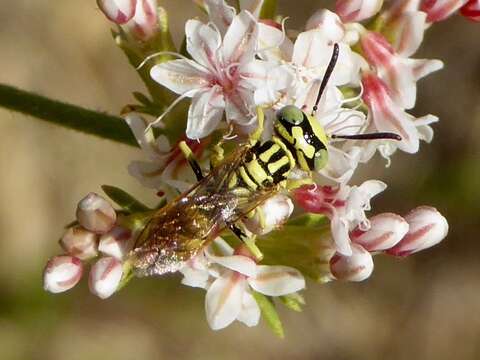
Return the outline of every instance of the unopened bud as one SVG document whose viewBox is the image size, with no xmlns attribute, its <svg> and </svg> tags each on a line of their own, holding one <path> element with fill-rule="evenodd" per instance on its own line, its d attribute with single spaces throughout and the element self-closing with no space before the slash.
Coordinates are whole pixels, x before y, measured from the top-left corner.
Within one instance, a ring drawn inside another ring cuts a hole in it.
<svg viewBox="0 0 480 360">
<path fill-rule="evenodd" d="M 118 226 L 116 226 L 107 233 L 101 236 L 98 249 L 105 255 L 114 257 L 120 260 L 124 258 L 127 253 L 132 249 L 133 245 L 134 238 L 131 231 Z"/>
<path fill-rule="evenodd" d="M 462 15 L 468 19 L 473 21 L 480 22 L 480 0 L 469 0 L 460 10 L 461 15 Z"/>
<path fill-rule="evenodd" d="M 97 0 L 97 4 L 106 17 L 113 22 L 120 25 L 128 22 L 135 15 L 135 11 L 137 0 Z"/>
<path fill-rule="evenodd" d="M 356 244 L 351 244 L 352 256 L 346 256 L 335 254 L 330 261 L 330 269 L 333 276 L 339 280 L 359 282 L 365 280 L 371 275 L 374 266 L 371 254 L 361 246 Z"/>
<path fill-rule="evenodd" d="M 294 207 L 292 202 L 288 196 L 280 194 L 267 199 L 262 205 L 260 205 L 257 209 L 254 216 L 245 220 L 245 223 L 248 229 L 254 233 L 260 235 L 265 234 L 280 226 L 289 218 L 293 211 Z"/>
<path fill-rule="evenodd" d="M 91 268 L 89 278 L 89 287 L 91 292 L 95 295 L 103 299 L 110 297 L 117 289 L 123 273 L 122 263 L 117 259 L 113 257 L 105 257 L 98 260 Z"/>
<path fill-rule="evenodd" d="M 440 21 L 444 20 L 453 14 L 464 5 L 467 3 L 467 0 L 423 0 L 420 10 L 427 13 L 427 22 L 431 23 Z"/>
<path fill-rule="evenodd" d="M 60 244 L 64 251 L 70 255 L 74 256 L 82 260 L 87 260 L 97 256 L 97 235 L 87 230 L 80 226 L 73 226 L 67 230 L 61 239 Z"/>
<path fill-rule="evenodd" d="M 449 226 L 447 221 L 434 207 L 422 206 L 416 208 L 409 213 L 405 218 L 409 225 L 409 231 L 401 241 L 394 247 L 386 251 L 388 254 L 398 256 L 407 256 L 413 253 L 426 249 L 435 245 L 442 241 L 447 235 Z"/>
<path fill-rule="evenodd" d="M 55 256 L 48 261 L 44 271 L 44 289 L 52 293 L 58 293 L 66 291 L 74 287 L 78 283 L 82 276 L 83 270 L 83 265 L 80 259 L 72 256 Z"/>
<path fill-rule="evenodd" d="M 370 223 L 370 229 L 366 231 L 362 231 L 360 228 L 357 228 L 350 233 L 351 241 L 362 246 L 366 250 L 371 252 L 376 251 L 381 251 L 389 249 L 396 245 L 407 233 L 409 229 L 409 225 L 405 219 L 398 215 L 391 213 L 382 213 L 369 219 Z"/>
<path fill-rule="evenodd" d="M 381 8 L 383 4 L 383 0 L 337 0 L 336 5 L 336 12 L 341 18 L 343 22 L 356 22 L 364 20 L 373 16 L 378 13 Z"/>
<path fill-rule="evenodd" d="M 114 226 L 116 219 L 116 215 L 115 211 L 109 202 L 102 197 L 95 193 L 89 193 L 86 197 L 81 200 L 78 205 L 76 215 L 80 225 L 86 229 L 98 234 L 106 233 Z"/>
<path fill-rule="evenodd" d="M 127 25 L 135 37 L 141 40 L 146 41 L 156 34 L 159 28 L 158 19 L 158 11 L 166 11 L 162 8 L 158 8 L 157 1 L 155 0 L 137 0 L 135 14 L 131 22 Z"/>
</svg>

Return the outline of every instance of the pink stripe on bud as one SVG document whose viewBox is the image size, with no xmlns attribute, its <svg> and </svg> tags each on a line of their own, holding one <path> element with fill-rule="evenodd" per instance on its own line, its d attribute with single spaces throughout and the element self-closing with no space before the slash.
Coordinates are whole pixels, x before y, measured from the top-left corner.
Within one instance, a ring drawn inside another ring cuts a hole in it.
<svg viewBox="0 0 480 360">
<path fill-rule="evenodd" d="M 60 241 L 60 245 L 65 252 L 82 260 L 87 260 L 97 256 L 97 235 L 87 230 L 80 226 L 74 226 L 69 228 L 63 236 Z"/>
<path fill-rule="evenodd" d="M 369 219 L 370 221 L 370 229 L 367 231 L 363 231 L 358 228 L 351 232 L 350 237 L 353 242 L 360 245 L 370 252 L 381 251 L 391 248 L 397 244 L 407 233 L 409 229 L 409 225 L 405 219 L 398 215 L 391 213 L 382 213 Z"/>
<path fill-rule="evenodd" d="M 83 272 L 83 265 L 80 259 L 72 256 L 55 256 L 48 261 L 44 271 L 44 289 L 52 293 L 58 293 L 66 291 L 74 287 L 78 283 L 82 276 Z"/>
<path fill-rule="evenodd" d="M 134 238 L 131 231 L 118 226 L 116 226 L 107 233 L 101 236 L 98 249 L 105 255 L 114 257 L 120 260 L 124 258 L 127 253 L 131 250 L 133 246 Z"/>
<path fill-rule="evenodd" d="M 97 4 L 101 10 L 109 20 L 117 24 L 121 25 L 127 23 L 135 14 L 135 9 L 137 0 L 97 0 Z"/>
<path fill-rule="evenodd" d="M 373 16 L 379 12 L 383 4 L 383 0 L 337 0 L 336 5 L 336 12 L 341 18 L 343 22 L 356 22 L 364 20 Z"/>
<path fill-rule="evenodd" d="M 427 21 L 431 23 L 440 21 L 444 20 L 453 14 L 464 5 L 467 3 L 467 0 L 423 0 L 421 7 L 421 11 L 427 12 Z"/>
<path fill-rule="evenodd" d="M 109 202 L 97 194 L 92 192 L 80 201 L 78 205 L 76 215 L 80 225 L 86 229 L 99 234 L 106 233 L 114 226 L 116 219 L 116 215 L 115 211 Z"/>
<path fill-rule="evenodd" d="M 330 261 L 330 269 L 333 276 L 339 280 L 360 282 L 368 278 L 373 271 L 374 266 L 371 254 L 361 246 L 357 244 L 351 244 L 352 256 L 346 256 L 335 254 Z"/>
<path fill-rule="evenodd" d="M 95 295 L 103 299 L 110 297 L 117 289 L 122 277 L 123 273 L 122 263 L 118 260 L 112 257 L 105 257 L 98 260 L 92 267 L 90 271 L 89 284 L 90 291 Z"/>
<path fill-rule="evenodd" d="M 386 251 L 388 254 L 398 256 L 407 256 L 413 253 L 432 247 L 442 241 L 447 235 L 449 226 L 447 220 L 434 207 L 422 206 L 412 210 L 407 216 L 406 214 L 405 219 L 409 224 L 409 231 L 401 241 L 394 247 Z"/>
<path fill-rule="evenodd" d="M 462 15 L 470 20 L 478 22 L 480 22 L 480 0 L 469 0 L 460 10 L 461 15 Z"/>
</svg>

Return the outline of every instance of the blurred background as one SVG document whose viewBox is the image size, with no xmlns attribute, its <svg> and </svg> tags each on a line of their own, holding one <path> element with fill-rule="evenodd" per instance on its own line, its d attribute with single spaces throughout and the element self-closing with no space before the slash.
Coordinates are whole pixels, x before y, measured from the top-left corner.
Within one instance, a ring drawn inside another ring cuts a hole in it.
<svg viewBox="0 0 480 360">
<path fill-rule="evenodd" d="M 374 202 L 374 212 L 391 211 L 403 214 L 417 205 L 428 204 L 435 206 L 448 218 L 451 228 L 448 238 L 440 246 L 403 260 L 376 256 L 373 277 L 362 283 L 333 283 L 322 286 L 310 283 L 306 292 L 307 308 L 299 314 L 280 308 L 286 332 L 286 340 L 275 339 L 264 323 L 252 330 L 236 323 L 220 333 L 209 330 L 204 313 L 204 291 L 181 286 L 177 277 L 134 281 L 118 295 L 103 301 L 88 293 L 86 281 L 62 296 L 43 293 L 41 275 L 46 259 L 60 251 L 57 244 L 63 225 L 72 220 L 77 201 L 90 191 L 100 191 L 100 184 L 116 184 L 148 202 L 154 199 L 125 170 L 129 162 L 142 156 L 138 149 L 79 134 L 0 108 L 0 359 L 9 359 L 203 359 L 272 358 L 279 359 L 480 359 L 480 353 L 480 48 L 480 25 L 455 17 L 427 31 L 424 45 L 416 57 L 439 58 L 447 64 L 445 69 L 420 82 L 416 114 L 434 113 L 442 120 L 436 125 L 433 145 L 423 145 L 417 156 L 397 153 L 389 170 L 382 159 L 373 162 L 358 175 L 357 182 L 373 177 L 387 182 L 390 188 Z M 108 23 L 96 7 L 95 1 L 0 0 L 0 81 L 58 99 L 94 109 L 116 113 L 124 104 L 132 101 L 130 91 L 143 89 L 136 75 L 112 41 Z M 289 27 L 300 26 L 313 11 L 329 4 L 320 1 L 300 0 L 294 1 L 279 1 L 281 13 L 290 15 Z M 170 11 L 173 34 L 178 43 L 182 35 L 184 20 L 199 14 L 189 0 L 159 0 Z"/>
</svg>

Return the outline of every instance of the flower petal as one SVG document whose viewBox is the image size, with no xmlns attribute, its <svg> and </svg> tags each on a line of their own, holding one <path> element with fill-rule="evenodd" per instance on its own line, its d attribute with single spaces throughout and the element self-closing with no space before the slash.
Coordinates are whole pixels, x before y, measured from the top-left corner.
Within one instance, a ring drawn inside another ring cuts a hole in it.
<svg viewBox="0 0 480 360">
<path fill-rule="evenodd" d="M 257 39 L 258 31 L 257 22 L 248 11 L 241 11 L 233 20 L 231 25 L 225 35 L 223 42 L 223 53 L 225 65 L 237 63 L 241 64 L 251 60 L 253 60 Z"/>
<path fill-rule="evenodd" d="M 246 276 L 256 276 L 256 265 L 255 261 L 248 257 L 242 255 L 220 256 L 215 256 L 212 252 L 210 248 L 206 248 L 205 253 L 206 257 L 212 262 L 239 273 Z"/>
<path fill-rule="evenodd" d="M 185 28 L 187 50 L 194 60 L 211 71 L 213 71 L 217 68 L 218 60 L 218 52 L 221 41 L 221 37 L 219 33 L 211 27 L 197 20 L 193 19 L 187 21 Z"/>
<path fill-rule="evenodd" d="M 243 297 L 242 308 L 237 318 L 237 320 L 241 322 L 250 327 L 258 325 L 260 318 L 261 313 L 258 305 L 256 301 L 250 292 L 246 291 Z"/>
<path fill-rule="evenodd" d="M 196 92 L 191 90 L 199 90 L 208 86 L 208 73 L 200 67 L 195 62 L 190 60 L 181 59 L 166 62 L 153 66 L 150 72 L 151 77 L 157 82 L 178 94 L 183 94 L 189 97 L 193 96 Z"/>
<path fill-rule="evenodd" d="M 258 50 L 257 52 L 259 57 L 265 60 L 269 60 L 282 61 L 280 60 L 290 61 L 293 53 L 293 44 L 289 38 L 285 36 L 283 32 L 275 27 L 262 23 L 258 23 Z"/>
<path fill-rule="evenodd" d="M 285 266 L 277 266 L 259 265 L 257 268 L 257 273 L 256 277 L 247 279 L 250 286 L 257 291 L 268 296 L 280 296 L 296 292 L 305 288 L 305 280 L 302 274 L 297 270 L 293 268 Z"/>
<path fill-rule="evenodd" d="M 222 277 L 214 281 L 207 292 L 205 302 L 206 317 L 210 327 L 214 330 L 218 330 L 224 328 L 232 323 L 238 316 L 242 309 L 243 296 L 246 286 L 244 276 L 234 272 L 229 272 Z"/>
<path fill-rule="evenodd" d="M 216 25 L 222 35 L 225 33 L 232 22 L 236 12 L 234 8 L 230 6 L 223 0 L 204 0 L 204 5 L 207 12 L 211 21 Z"/>
<path fill-rule="evenodd" d="M 188 120 L 186 132 L 187 137 L 191 139 L 199 139 L 206 136 L 216 129 L 222 117 L 225 106 L 225 104 L 220 86 L 214 86 L 206 90 L 200 92 L 193 97 L 188 114 Z"/>
<path fill-rule="evenodd" d="M 368 278 L 373 271 L 374 266 L 371 254 L 358 244 L 352 244 L 352 248 L 353 252 L 351 256 L 334 255 L 330 261 L 330 268 L 332 273 L 337 279 L 347 281 L 362 281 Z"/>
<path fill-rule="evenodd" d="M 260 14 L 261 9 L 264 2 L 264 0 L 239 0 L 240 8 L 240 9 L 249 11 L 255 18 L 258 18 Z"/>
</svg>

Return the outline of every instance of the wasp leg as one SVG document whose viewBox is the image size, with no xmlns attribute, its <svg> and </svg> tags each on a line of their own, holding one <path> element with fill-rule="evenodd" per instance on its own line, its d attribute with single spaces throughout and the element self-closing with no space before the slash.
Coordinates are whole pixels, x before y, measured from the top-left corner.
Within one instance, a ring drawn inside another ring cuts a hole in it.
<svg viewBox="0 0 480 360">
<path fill-rule="evenodd" d="M 192 151 L 186 143 L 184 140 L 179 143 L 179 147 L 188 162 L 194 173 L 198 181 L 202 180 L 204 177 L 200 166 Z"/>
<path fill-rule="evenodd" d="M 263 257 L 263 255 L 260 250 L 255 244 L 255 235 L 250 235 L 250 236 L 244 231 L 241 228 L 234 224 L 228 224 L 228 228 L 234 233 L 236 237 L 244 243 L 248 249 L 255 257 L 259 262 Z"/>
<path fill-rule="evenodd" d="M 257 106 L 256 110 L 257 114 L 257 118 L 258 124 L 257 128 L 251 135 L 249 139 L 251 145 L 254 146 L 260 141 L 264 130 L 264 120 L 265 118 L 264 113 L 262 107 L 258 106 Z"/>
</svg>

